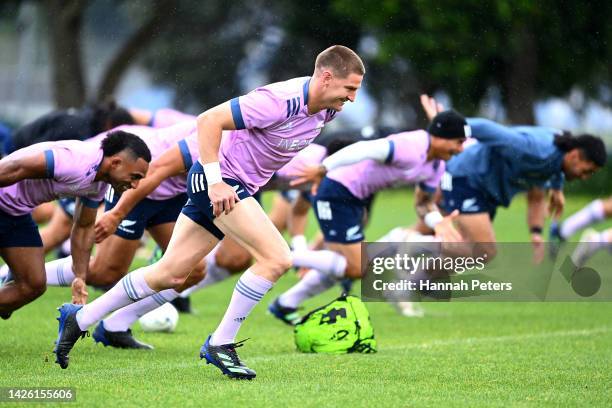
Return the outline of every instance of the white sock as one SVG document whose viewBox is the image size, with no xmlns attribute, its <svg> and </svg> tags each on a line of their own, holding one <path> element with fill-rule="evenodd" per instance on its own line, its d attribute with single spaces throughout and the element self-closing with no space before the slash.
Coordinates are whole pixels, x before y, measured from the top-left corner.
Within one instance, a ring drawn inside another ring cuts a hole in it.
<svg viewBox="0 0 612 408">
<path fill-rule="evenodd" d="M 304 267 L 314 269 L 337 278 L 343 278 L 345 274 L 347 263 L 346 257 L 336 252 L 328 250 L 320 250 L 316 251 L 310 250 L 302 250 L 300 251 L 292 251 L 292 256 L 293 266 L 298 267 Z"/>
<path fill-rule="evenodd" d="M 179 296 L 179 292 L 174 289 L 166 289 L 145 298 L 139 301 L 126 306 L 117 310 L 108 317 L 103 320 L 105 330 L 113 332 L 123 332 L 128 330 L 134 322 L 135 322 L 142 316 L 168 302 L 170 302 Z"/>
<path fill-rule="evenodd" d="M 144 267 L 136 270 L 123 277 L 116 285 L 103 295 L 92 302 L 84 306 L 77 314 L 77 322 L 79 326 L 83 331 L 100 320 L 108 314 L 114 311 L 144 298 L 152 295 L 157 292 L 148 286 L 144 278 L 145 273 L 148 267 Z"/>
<path fill-rule="evenodd" d="M 249 268 L 241 277 L 238 281 L 233 292 L 229 305 L 221 322 L 211 337 L 210 344 L 215 345 L 221 345 L 235 342 L 235 337 L 242 323 L 267 292 L 272 288 L 273 282 L 254 274 Z"/>
<path fill-rule="evenodd" d="M 602 200 L 595 200 L 568 218 L 561 224 L 560 233 L 563 238 L 567 239 L 580 230 L 594 223 L 604 220 L 605 216 Z"/>
<path fill-rule="evenodd" d="M 278 299 L 279 304 L 284 307 L 296 308 L 305 300 L 321 293 L 335 285 L 336 281 L 335 279 L 314 269 L 310 269 L 303 278 L 292 287 L 281 295 Z"/>
<path fill-rule="evenodd" d="M 72 267 L 72 257 L 68 255 L 68 257 L 57 259 L 53 261 L 45 263 L 45 268 L 48 286 L 70 286 L 75 277 Z"/>
<path fill-rule="evenodd" d="M 186 289 L 180 293 L 180 297 L 185 298 L 189 296 L 197 291 L 217 282 L 225 280 L 232 274 L 225 268 L 218 266 L 215 261 L 215 257 L 213 251 L 206 256 L 206 276 L 201 281 L 194 285 Z"/>
<path fill-rule="evenodd" d="M 5 264 L 0 267 L 0 280 L 4 278 L 10 273 L 10 269 L 9 269 L 8 265 Z"/>
<path fill-rule="evenodd" d="M 296 235 L 292 237 L 291 246 L 294 251 L 308 250 L 308 243 L 305 236 L 303 235 Z"/>
<path fill-rule="evenodd" d="M 61 251 L 66 254 L 71 254 L 71 239 L 68 239 L 64 241 L 61 246 Z"/>
</svg>

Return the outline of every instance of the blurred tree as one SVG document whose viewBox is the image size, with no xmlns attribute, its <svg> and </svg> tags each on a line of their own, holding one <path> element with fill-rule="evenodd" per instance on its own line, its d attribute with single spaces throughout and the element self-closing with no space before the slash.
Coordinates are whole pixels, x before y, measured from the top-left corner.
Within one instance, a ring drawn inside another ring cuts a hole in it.
<svg viewBox="0 0 612 408">
<path fill-rule="evenodd" d="M 274 2 L 267 2 L 263 0 L 252 0 L 248 2 L 240 2 L 185 0 L 177 0 L 174 4 L 176 10 L 173 22 L 153 47 L 148 48 L 144 54 L 145 65 L 151 71 L 156 82 L 168 85 L 176 90 L 175 106 L 185 110 L 200 111 L 229 99 L 240 92 L 239 80 L 237 73 L 240 63 L 260 41 L 266 28 L 273 25 L 275 21 Z"/>
<path fill-rule="evenodd" d="M 50 58 L 52 72 L 53 96 L 57 107 L 62 108 L 81 106 L 85 101 L 86 92 L 81 54 L 81 38 L 83 14 L 87 2 L 78 0 L 50 0 L 44 3 L 46 10 L 46 16 L 50 32 L 49 43 Z"/>
<path fill-rule="evenodd" d="M 423 0 L 386 0 L 379 2 L 363 0 L 333 0 L 334 8 L 377 37 L 381 43 L 381 51 L 378 58 L 381 63 L 390 63 L 394 56 L 403 56 L 408 60 L 417 74 L 425 92 L 442 88 L 451 94 L 456 105 L 467 112 L 472 111 L 491 85 L 498 85 L 507 108 L 509 121 L 516 123 L 533 123 L 533 103 L 538 96 L 565 95 L 577 84 L 593 95 L 597 90 L 593 84 L 610 83 L 610 70 L 612 30 L 609 20 L 612 16 L 612 3 L 598 0 L 587 2 L 576 0 L 560 2 L 552 0 L 532 1 L 495 0 L 491 2 L 443 0 L 435 2 Z"/>
<path fill-rule="evenodd" d="M 145 51 L 146 66 L 152 71 L 156 82 L 169 85 L 177 91 L 175 105 L 183 109 L 200 111 L 251 89 L 258 80 L 262 84 L 311 74 L 315 55 L 332 44 L 343 44 L 356 50 L 360 49 L 361 29 L 358 23 L 334 8 L 330 0 L 312 0 L 307 3 L 279 2 L 256 0 L 246 3 L 225 3 L 217 1 L 202 3 L 195 0 L 178 0 L 176 4 L 176 19 L 181 24 L 172 24 L 156 44 Z M 409 65 L 399 56 L 389 64 L 369 61 L 367 78 L 369 89 L 376 98 L 390 104 L 407 103 L 414 106 L 410 110 L 419 114 L 418 101 L 418 89 Z M 256 81 L 244 81 L 245 76 L 255 76 Z M 390 77 L 405 80 L 389 82 Z M 264 55 L 266 44 L 271 55 Z M 268 44 L 277 41 L 276 45 Z"/>
<path fill-rule="evenodd" d="M 97 92 L 96 100 L 101 101 L 106 99 L 113 95 L 123 75 L 139 54 L 159 38 L 161 33 L 166 33 L 168 24 L 172 23 L 176 24 L 175 15 L 176 10 L 174 0 L 157 0 L 153 1 L 147 1 L 138 8 L 139 11 L 146 10 L 144 20 L 141 24 L 122 45 L 112 58 L 105 70 Z"/>
<path fill-rule="evenodd" d="M 102 76 L 98 90 L 88 93 L 86 89 L 82 56 L 82 37 L 84 14 L 87 7 L 91 2 L 84 0 L 49 0 L 41 3 L 45 9 L 47 22 L 50 32 L 50 57 L 52 69 L 52 81 L 54 101 L 58 108 L 74 107 L 83 105 L 88 94 L 93 95 L 95 101 L 102 101 L 113 94 L 122 76 L 138 54 L 154 40 L 164 28 L 166 23 L 171 21 L 174 9 L 172 0 L 154 0 L 140 3 L 139 9 L 144 21 L 131 35 L 111 59 Z M 121 5 L 122 1 L 115 1 L 115 6 Z"/>
<path fill-rule="evenodd" d="M 283 15 L 282 26 L 286 32 L 286 38 L 272 68 L 272 72 L 275 78 L 288 78 L 298 75 L 310 75 L 313 68 L 314 57 L 322 50 L 334 44 L 341 44 L 356 50 L 364 60 L 367 71 L 365 81 L 369 91 L 378 102 L 379 106 L 375 122 L 381 123 L 385 109 L 401 106 L 393 112 L 401 117 L 398 121 L 414 126 L 427 122 L 418 103 L 419 83 L 411 67 L 401 55 L 393 56 L 389 54 L 386 59 L 372 56 L 378 52 L 369 48 L 377 48 L 376 40 L 368 45 L 367 37 L 368 31 L 363 29 L 363 21 L 355 16 L 359 9 L 350 14 L 330 0 L 312 0 L 305 4 L 298 4 L 286 1 L 280 11 Z M 389 51 L 380 50 L 384 53 Z"/>
</svg>

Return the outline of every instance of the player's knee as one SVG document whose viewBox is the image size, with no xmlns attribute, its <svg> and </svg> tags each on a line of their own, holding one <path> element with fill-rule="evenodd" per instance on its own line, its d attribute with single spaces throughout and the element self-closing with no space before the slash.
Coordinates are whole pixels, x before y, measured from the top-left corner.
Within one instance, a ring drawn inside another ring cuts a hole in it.
<svg viewBox="0 0 612 408">
<path fill-rule="evenodd" d="M 176 263 L 167 259 L 163 258 L 155 264 L 149 267 L 152 268 L 151 273 L 149 276 L 155 283 L 155 289 L 160 290 L 179 287 L 185 283 L 191 274 L 198 273 L 194 269 L 193 263 L 186 260 L 176 261 Z M 196 269 L 202 269 L 196 267 Z"/>
<path fill-rule="evenodd" d="M 266 265 L 267 269 L 275 275 L 279 277 L 292 267 L 292 262 L 291 257 L 289 251 L 273 255 L 264 260 L 263 263 Z"/>
<path fill-rule="evenodd" d="M 45 292 L 47 287 L 46 284 L 46 279 L 44 275 L 40 277 L 34 277 L 29 279 L 23 283 L 22 288 L 22 293 L 24 298 L 31 300 L 35 299 L 41 296 Z"/>
</svg>

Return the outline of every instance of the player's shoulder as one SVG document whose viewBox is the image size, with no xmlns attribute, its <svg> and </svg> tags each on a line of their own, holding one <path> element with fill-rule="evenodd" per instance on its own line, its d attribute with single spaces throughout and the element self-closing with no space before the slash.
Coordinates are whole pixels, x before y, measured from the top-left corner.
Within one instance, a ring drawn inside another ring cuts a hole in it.
<svg viewBox="0 0 612 408">
<path fill-rule="evenodd" d="M 178 137 L 182 139 L 186 137 L 190 134 L 197 129 L 197 122 L 194 120 L 189 120 L 176 123 L 166 127 L 156 128 L 157 135 L 164 139 L 174 139 Z"/>
<path fill-rule="evenodd" d="M 384 137 L 389 140 L 400 141 L 404 141 L 411 142 L 417 144 L 429 143 L 429 137 L 428 133 L 424 130 L 420 129 L 415 129 L 417 130 L 412 130 L 402 131 L 390 134 Z"/>
<path fill-rule="evenodd" d="M 155 128 L 150 126 L 142 125 L 121 125 L 104 132 L 102 132 L 107 134 L 114 132 L 121 131 L 133 134 L 137 136 L 148 134 L 153 134 L 157 132 L 157 130 L 162 128 Z"/>
<path fill-rule="evenodd" d="M 63 154 L 72 156 L 75 160 L 81 158 L 85 158 L 89 156 L 93 153 L 101 149 L 100 143 L 91 143 L 89 139 L 84 141 L 78 140 L 66 140 L 54 142 L 51 142 L 45 150 L 52 150 L 58 154 Z"/>
<path fill-rule="evenodd" d="M 401 157 L 410 157 L 415 158 L 419 157 L 424 158 L 428 149 L 429 149 L 430 141 L 428 133 L 423 130 L 413 130 L 411 131 L 405 131 L 389 135 L 385 139 L 392 142 L 395 154 L 401 154 Z"/>
<path fill-rule="evenodd" d="M 307 97 L 307 86 L 305 89 L 305 85 L 310 78 L 308 77 L 298 77 L 283 81 L 272 83 L 255 89 L 251 92 L 264 92 L 277 99 L 284 100 L 298 97 L 302 99 Z"/>
</svg>

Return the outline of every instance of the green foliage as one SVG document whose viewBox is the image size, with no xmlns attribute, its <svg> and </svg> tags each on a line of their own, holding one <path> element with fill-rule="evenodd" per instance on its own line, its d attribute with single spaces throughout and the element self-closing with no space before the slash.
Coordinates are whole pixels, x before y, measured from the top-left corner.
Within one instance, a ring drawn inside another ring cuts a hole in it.
<svg viewBox="0 0 612 408">
<path fill-rule="evenodd" d="M 168 85 L 176 90 L 175 106 L 183 109 L 196 105 L 198 112 L 222 102 L 240 93 L 236 80 L 236 70 L 251 40 L 258 37 L 266 23 L 265 19 L 258 17 L 258 10 L 267 10 L 263 5 L 264 1 L 242 2 L 203 2 L 195 0 L 178 0 L 176 6 L 174 21 L 169 24 L 164 33 L 146 52 L 145 61 L 159 83 Z"/>
<path fill-rule="evenodd" d="M 445 0 L 433 3 L 429 1 L 388 0 L 380 2 L 361 0 L 334 0 L 334 9 L 358 21 L 365 31 L 374 33 L 381 41 L 382 51 L 378 59 L 386 63 L 399 54 L 411 63 L 425 91 L 441 87 L 451 93 L 456 104 L 467 111 L 473 109 L 491 84 L 500 85 L 505 92 L 512 63 L 525 51 L 524 34 L 535 40 L 537 67 L 535 82 L 537 94 L 541 96 L 564 95 L 575 85 L 583 85 L 588 92 L 596 93 L 594 85 L 609 80 L 609 61 L 612 56 L 610 19 L 612 15 L 612 3 L 603 1 L 585 2 L 578 1 L 560 2 L 549 0 L 544 2 L 499 0 L 489 2 Z"/>
</svg>

